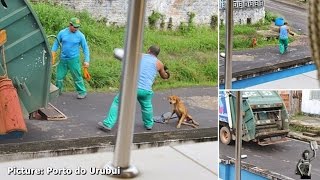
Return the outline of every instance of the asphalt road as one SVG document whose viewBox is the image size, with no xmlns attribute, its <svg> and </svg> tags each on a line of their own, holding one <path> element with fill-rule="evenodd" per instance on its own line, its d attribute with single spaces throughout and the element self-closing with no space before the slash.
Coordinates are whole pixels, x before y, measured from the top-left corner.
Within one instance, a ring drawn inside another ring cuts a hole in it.
<svg viewBox="0 0 320 180">
<path fill-rule="evenodd" d="M 302 34 L 308 34 L 308 11 L 302 8 L 294 7 L 296 6 L 289 5 L 279 2 L 271 0 L 266 0 L 265 3 L 265 10 L 273 12 L 280 15 L 284 17 L 285 20 L 289 22 L 290 27 L 292 27 L 295 32 L 299 32 Z"/>
<path fill-rule="evenodd" d="M 89 93 L 86 99 L 78 100 L 75 93 L 63 93 L 63 94 L 51 103 L 65 114 L 69 118 L 67 120 L 55 121 L 26 120 L 28 131 L 22 139 L 6 139 L 0 141 L 0 152 L 13 152 L 13 146 L 17 143 L 20 145 L 25 145 L 24 151 L 30 151 L 31 147 L 29 143 L 33 144 L 34 151 L 43 150 L 62 149 L 70 147 L 72 142 L 74 147 L 89 147 L 105 143 L 112 143 L 115 139 L 118 127 L 118 123 L 110 132 L 103 132 L 97 128 L 97 123 L 102 121 L 105 117 L 111 103 L 115 95 L 114 93 Z M 217 87 L 192 87 L 186 88 L 173 89 L 168 91 L 159 91 L 155 92 L 153 100 L 154 112 L 154 116 L 158 116 L 171 110 L 167 97 L 172 94 L 178 95 L 184 102 L 193 118 L 201 124 L 197 129 L 184 125 L 179 129 L 176 128 L 177 118 L 173 119 L 167 124 L 155 123 L 153 129 L 149 131 L 145 129 L 142 122 L 140 105 L 137 102 L 137 108 L 134 119 L 135 119 L 134 132 L 135 133 L 134 140 L 135 143 L 162 141 L 176 139 L 186 139 L 212 137 L 216 137 L 217 117 Z M 18 152 L 23 149 L 17 149 Z"/>
<path fill-rule="evenodd" d="M 307 149 L 311 151 L 308 143 L 292 139 L 291 141 L 283 143 L 266 146 L 260 146 L 254 143 L 248 143 L 244 142 L 242 149 L 242 155 L 247 155 L 248 157 L 242 161 L 244 161 L 254 165 L 258 167 L 267 169 L 289 177 L 296 179 L 300 179 L 299 175 L 295 175 L 295 171 L 296 165 L 300 158 L 303 151 Z M 223 155 L 235 158 L 234 157 L 235 151 L 235 145 L 225 145 L 220 142 L 219 147 L 220 156 Z M 312 166 L 312 179 L 320 179 L 320 162 L 319 157 L 315 157 L 317 158 L 311 162 Z M 318 152 L 319 155 L 319 149 Z"/>
</svg>

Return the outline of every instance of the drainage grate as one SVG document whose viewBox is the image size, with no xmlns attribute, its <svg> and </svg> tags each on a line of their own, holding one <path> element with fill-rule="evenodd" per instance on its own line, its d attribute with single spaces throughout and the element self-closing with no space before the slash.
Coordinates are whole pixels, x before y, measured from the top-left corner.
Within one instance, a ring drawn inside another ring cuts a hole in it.
<svg viewBox="0 0 320 180">
<path fill-rule="evenodd" d="M 40 108 L 38 111 L 39 115 L 41 115 L 41 119 L 48 120 L 56 121 L 57 120 L 66 120 L 67 118 L 68 117 L 59 110 L 51 104 L 49 103 L 47 107 L 48 108 Z"/>
</svg>

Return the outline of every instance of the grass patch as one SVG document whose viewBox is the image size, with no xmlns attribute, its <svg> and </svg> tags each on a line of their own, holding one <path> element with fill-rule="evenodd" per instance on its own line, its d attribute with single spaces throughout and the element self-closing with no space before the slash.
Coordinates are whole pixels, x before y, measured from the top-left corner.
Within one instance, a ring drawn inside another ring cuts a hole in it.
<svg viewBox="0 0 320 180">
<path fill-rule="evenodd" d="M 257 31 L 264 30 L 270 30 L 271 26 L 278 15 L 272 13 L 268 11 L 266 11 L 264 19 L 259 21 L 258 23 L 247 25 L 235 25 L 233 31 L 233 47 L 235 50 L 248 49 L 252 48 L 252 39 L 255 38 L 258 40 L 258 45 L 254 48 L 262 48 L 262 47 L 278 45 L 279 41 L 275 38 L 268 39 L 262 35 L 257 33 Z M 225 41 L 224 41 L 226 34 L 225 26 L 221 26 L 220 29 L 220 37 L 221 41 L 220 46 L 221 49 L 225 49 Z M 289 38 L 289 43 L 295 40 L 293 39 L 295 38 L 289 37 Z"/>
<path fill-rule="evenodd" d="M 300 125 L 292 124 L 291 123 L 289 127 L 290 131 L 299 132 L 308 132 L 308 129 L 310 128 Z"/>
<path fill-rule="evenodd" d="M 164 81 L 158 77 L 155 82 L 154 89 L 165 89 L 174 87 L 204 85 L 217 85 L 218 69 L 217 55 L 218 45 L 218 34 L 216 30 L 213 30 L 209 27 L 199 27 L 191 28 L 187 31 L 175 30 L 166 31 L 154 29 L 149 29 L 146 25 L 144 33 L 143 51 L 145 52 L 150 45 L 157 44 L 161 47 L 161 52 L 158 58 L 164 62 L 171 72 L 171 76 L 170 80 Z M 40 20 L 44 28 L 47 35 L 56 35 L 61 29 L 66 28 L 71 17 L 79 17 L 81 21 L 81 26 L 80 30 L 85 34 L 90 48 L 91 58 L 89 71 L 92 77 L 91 81 L 86 83 L 89 91 L 104 91 L 115 90 L 119 88 L 121 74 L 122 64 L 113 57 L 113 49 L 119 47 L 124 47 L 125 35 L 125 27 L 106 26 L 105 22 L 95 20 L 86 12 L 75 12 L 62 6 L 46 3 L 36 3 L 32 5 Z M 65 82 L 66 90 L 74 90 L 73 86 L 73 82 L 69 73 Z M 53 72 L 53 81 L 56 75 Z M 51 45 L 53 41 L 51 37 L 50 41 Z"/>
</svg>

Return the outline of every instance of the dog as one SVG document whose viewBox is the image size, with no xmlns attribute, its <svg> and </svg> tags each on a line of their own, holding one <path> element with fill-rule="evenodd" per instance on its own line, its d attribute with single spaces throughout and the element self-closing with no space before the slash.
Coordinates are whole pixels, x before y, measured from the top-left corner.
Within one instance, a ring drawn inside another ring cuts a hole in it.
<svg viewBox="0 0 320 180">
<path fill-rule="evenodd" d="M 199 123 L 198 123 L 194 120 L 190 114 L 188 114 L 188 111 L 186 107 L 179 97 L 175 95 L 173 95 L 168 97 L 169 102 L 172 106 L 173 108 L 171 116 L 166 121 L 167 124 L 168 122 L 168 120 L 175 114 L 177 115 L 179 119 L 176 128 L 180 129 L 181 124 L 192 126 L 192 127 L 197 128 L 199 125 Z"/>
<path fill-rule="evenodd" d="M 257 45 L 257 39 L 255 38 L 252 39 L 252 45 L 251 43 L 252 48 L 256 47 Z"/>
</svg>

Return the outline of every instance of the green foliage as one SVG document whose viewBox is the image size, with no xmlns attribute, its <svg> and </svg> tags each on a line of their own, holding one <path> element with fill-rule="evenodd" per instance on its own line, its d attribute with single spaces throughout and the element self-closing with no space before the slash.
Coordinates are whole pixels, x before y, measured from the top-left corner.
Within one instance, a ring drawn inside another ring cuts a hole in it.
<svg viewBox="0 0 320 180">
<path fill-rule="evenodd" d="M 274 22 L 277 17 L 278 16 L 274 14 L 269 11 L 266 11 L 265 14 L 265 21 L 270 22 L 268 23 Z"/>
<path fill-rule="evenodd" d="M 172 29 L 173 25 L 172 17 L 170 17 L 169 20 L 167 29 L 170 30 Z"/>
<path fill-rule="evenodd" d="M 218 16 L 217 15 L 213 15 L 212 14 L 211 19 L 210 25 L 212 29 L 216 29 L 218 25 Z"/>
<path fill-rule="evenodd" d="M 165 26 L 165 15 L 162 15 L 160 19 L 161 19 L 161 23 L 160 23 L 160 29 L 164 29 Z M 172 20 L 171 20 L 172 21 Z M 172 22 L 171 22 L 172 23 Z"/>
<path fill-rule="evenodd" d="M 163 16 L 162 14 L 153 10 L 152 13 L 148 18 L 149 27 L 152 29 L 155 29 L 156 28 L 156 24 Z"/>
<path fill-rule="evenodd" d="M 263 35 L 257 33 L 258 30 L 270 30 L 270 25 L 274 22 L 272 22 L 277 16 L 267 11 L 264 19 L 261 20 L 257 23 L 248 25 L 235 25 L 233 29 L 233 48 L 238 49 L 247 49 L 252 47 L 252 38 L 256 38 L 258 41 L 258 46 L 256 47 L 263 47 L 273 45 L 277 45 L 279 41 L 275 38 L 270 39 L 266 39 Z M 220 48 L 223 49 L 225 48 L 225 40 L 224 42 L 226 32 L 225 31 L 225 26 L 220 26 Z M 293 37 L 289 37 L 289 42 L 293 41 Z"/>
<path fill-rule="evenodd" d="M 194 26 L 194 22 L 193 22 L 195 15 L 196 14 L 192 12 L 188 12 L 187 14 L 189 18 L 188 21 L 188 25 L 190 26 Z"/>
<path fill-rule="evenodd" d="M 159 58 L 163 63 L 167 65 L 171 73 L 171 77 L 167 82 L 158 78 L 154 89 L 162 89 L 172 87 L 202 85 L 215 85 L 217 82 L 217 71 L 218 67 L 217 62 L 217 51 L 218 47 L 217 42 L 218 36 L 217 31 L 213 30 L 209 27 L 197 27 L 195 31 L 184 33 L 178 30 L 166 31 L 148 28 L 144 29 L 144 38 L 143 51 L 146 52 L 149 46 L 153 44 L 157 44 L 161 47 L 161 51 Z M 114 48 L 124 47 L 125 27 L 105 26 L 105 20 L 95 20 L 86 12 L 76 12 L 69 10 L 62 6 L 56 5 L 51 5 L 47 3 L 38 3 L 32 5 L 42 24 L 47 35 L 55 35 L 61 30 L 68 27 L 70 18 L 75 16 L 80 18 L 81 24 L 80 31 L 84 33 L 89 44 L 91 60 L 89 70 L 91 77 L 91 81 L 85 83 L 90 91 L 103 91 L 120 88 L 120 79 L 122 66 L 120 62 L 113 57 L 113 52 Z M 74 91 L 73 81 L 69 73 L 65 82 L 66 90 Z M 50 38 L 49 41 L 52 45 L 53 39 Z M 54 81 L 55 76 L 54 72 L 52 76 Z"/>
<path fill-rule="evenodd" d="M 193 22 L 195 15 L 196 14 L 192 12 L 188 12 L 187 14 L 189 18 L 187 23 L 183 22 L 180 22 L 179 29 L 181 33 L 185 34 L 195 31 L 196 28 L 194 22 Z"/>
</svg>

